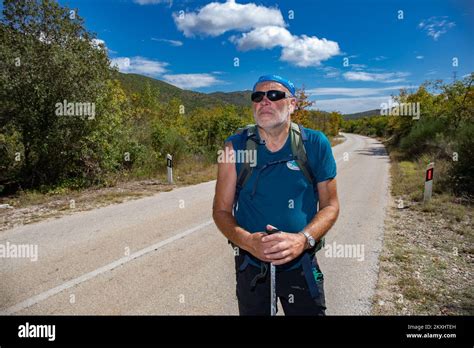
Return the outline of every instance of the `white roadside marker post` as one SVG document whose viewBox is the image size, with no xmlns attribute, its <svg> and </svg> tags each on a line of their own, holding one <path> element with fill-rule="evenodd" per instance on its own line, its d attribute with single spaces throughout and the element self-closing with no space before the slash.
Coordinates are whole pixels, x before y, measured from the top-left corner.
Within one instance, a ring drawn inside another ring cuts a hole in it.
<svg viewBox="0 0 474 348">
<path fill-rule="evenodd" d="M 432 196 L 433 177 L 434 169 L 434 163 L 432 162 L 427 166 L 425 178 L 424 197 L 424 203 L 428 203 Z"/>
<path fill-rule="evenodd" d="M 169 184 L 173 184 L 173 177 L 172 170 L 173 164 L 172 159 L 172 155 L 168 154 L 167 155 L 167 179 Z"/>
</svg>

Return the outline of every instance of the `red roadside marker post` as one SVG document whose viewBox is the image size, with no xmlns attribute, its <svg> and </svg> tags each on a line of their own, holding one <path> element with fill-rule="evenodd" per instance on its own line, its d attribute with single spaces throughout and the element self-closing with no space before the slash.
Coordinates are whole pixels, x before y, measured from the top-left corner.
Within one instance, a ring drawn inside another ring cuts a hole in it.
<svg viewBox="0 0 474 348">
<path fill-rule="evenodd" d="M 431 199 L 432 195 L 433 176 L 434 172 L 434 164 L 432 161 L 427 167 L 425 177 L 424 197 L 424 203 L 426 203 Z"/>
</svg>

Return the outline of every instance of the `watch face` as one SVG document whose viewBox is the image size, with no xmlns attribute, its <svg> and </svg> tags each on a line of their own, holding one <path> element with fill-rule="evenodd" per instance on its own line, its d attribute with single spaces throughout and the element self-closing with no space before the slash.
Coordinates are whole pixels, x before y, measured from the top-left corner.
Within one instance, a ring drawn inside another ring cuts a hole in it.
<svg viewBox="0 0 474 348">
<path fill-rule="evenodd" d="M 313 247 L 314 247 L 315 243 L 315 242 L 314 238 L 310 238 L 309 241 L 310 246 Z"/>
</svg>

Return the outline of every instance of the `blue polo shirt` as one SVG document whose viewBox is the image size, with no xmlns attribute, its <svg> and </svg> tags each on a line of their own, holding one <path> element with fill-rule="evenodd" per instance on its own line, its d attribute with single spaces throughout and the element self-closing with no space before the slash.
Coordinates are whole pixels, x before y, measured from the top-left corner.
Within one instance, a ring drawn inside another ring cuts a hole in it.
<svg viewBox="0 0 474 348">
<path fill-rule="evenodd" d="M 249 232 L 265 232 L 266 225 L 270 224 L 285 232 L 296 233 L 301 232 L 317 213 L 318 193 L 304 175 L 292 157 L 290 136 L 288 136 L 284 146 L 276 152 L 272 152 L 263 144 L 257 145 L 256 167 L 253 168 L 252 174 L 241 191 L 234 212 L 237 224 Z M 336 177 L 336 165 L 329 140 L 321 131 L 305 128 L 307 139 L 305 146 L 310 167 L 317 183 Z M 245 150 L 246 144 L 245 135 L 236 134 L 229 137 L 225 142 L 232 142 L 234 150 Z M 280 268 L 291 269 L 299 265 L 299 259 L 296 259 Z M 260 262 L 255 258 L 251 257 L 251 264 L 258 266 Z M 243 163 L 236 163 L 237 176 L 241 169 Z M 259 142 L 261 137 L 257 136 Z"/>
</svg>

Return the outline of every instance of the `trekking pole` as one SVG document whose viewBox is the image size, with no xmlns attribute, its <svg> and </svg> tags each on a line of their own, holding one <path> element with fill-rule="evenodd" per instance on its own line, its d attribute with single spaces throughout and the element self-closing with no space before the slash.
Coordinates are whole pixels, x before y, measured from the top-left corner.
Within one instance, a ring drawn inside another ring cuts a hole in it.
<svg viewBox="0 0 474 348">
<path fill-rule="evenodd" d="M 270 277 L 271 299 L 271 316 L 275 316 L 276 315 L 277 307 L 276 286 L 276 270 L 274 265 L 270 262 Z M 273 226 L 269 225 L 267 227 L 267 234 L 272 234 L 280 232 L 280 230 Z"/>
</svg>

